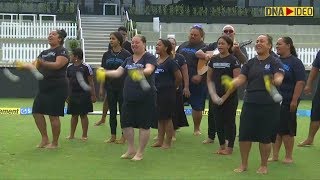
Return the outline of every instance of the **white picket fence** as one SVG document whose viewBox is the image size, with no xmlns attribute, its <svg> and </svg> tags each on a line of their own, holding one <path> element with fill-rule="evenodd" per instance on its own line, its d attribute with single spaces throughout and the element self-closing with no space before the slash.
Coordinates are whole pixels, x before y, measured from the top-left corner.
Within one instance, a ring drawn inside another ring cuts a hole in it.
<svg viewBox="0 0 320 180">
<path fill-rule="evenodd" d="M 2 60 L 5 61 L 13 61 L 17 59 L 19 59 L 27 61 L 31 61 L 40 54 L 40 52 L 44 50 L 49 48 L 49 44 L 22 44 L 8 43 L 4 43 L 2 46 Z M 315 58 L 317 53 L 320 49 L 320 48 L 296 48 L 297 54 L 298 54 L 298 58 L 302 60 L 302 61 L 306 67 L 311 67 L 312 63 Z M 253 47 L 246 47 L 247 52 L 250 59 L 257 55 Z M 147 51 L 154 55 L 156 55 L 156 51 L 155 46 L 151 45 L 146 47 Z"/>
<path fill-rule="evenodd" d="M 52 23 L 47 22 L 43 23 L 23 22 L 19 23 L 9 22 L 2 22 L 0 26 L 0 38 L 31 38 L 42 39 L 46 39 L 51 31 L 55 29 L 64 29 L 67 33 L 67 38 L 77 38 L 77 27 L 76 23 Z"/>
<path fill-rule="evenodd" d="M 49 48 L 50 47 L 49 44 L 20 44 L 8 43 L 4 43 L 2 46 L 2 61 L 8 62 L 8 63 L 18 60 L 29 62 L 33 61 L 42 51 Z"/>
<path fill-rule="evenodd" d="M 315 58 L 317 53 L 320 49 L 320 48 L 296 48 L 297 54 L 298 54 L 298 58 L 301 59 L 301 60 L 306 67 L 311 67 L 312 63 Z M 248 58 L 250 59 L 256 56 L 257 55 L 255 50 L 254 47 L 246 47 L 246 50 L 248 54 Z M 156 50 L 154 45 L 150 45 L 146 47 L 147 51 L 154 55 L 156 55 Z M 276 51 L 273 47 L 273 51 L 275 52 Z"/>
</svg>

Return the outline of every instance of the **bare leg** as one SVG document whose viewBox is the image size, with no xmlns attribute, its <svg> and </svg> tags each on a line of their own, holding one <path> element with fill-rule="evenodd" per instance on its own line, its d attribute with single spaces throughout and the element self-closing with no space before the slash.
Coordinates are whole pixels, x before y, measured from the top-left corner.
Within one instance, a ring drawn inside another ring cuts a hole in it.
<svg viewBox="0 0 320 180">
<path fill-rule="evenodd" d="M 164 121 L 165 125 L 166 139 L 163 145 L 162 146 L 163 149 L 167 149 L 171 147 L 173 134 L 174 130 L 173 123 L 172 124 L 172 119 L 168 119 L 170 120 L 166 120 Z"/>
<path fill-rule="evenodd" d="M 288 164 L 293 163 L 293 159 L 292 156 L 293 152 L 294 140 L 294 136 L 285 135 L 284 137 L 283 135 L 283 141 L 285 148 L 286 153 L 285 158 L 283 161 L 283 163 L 284 163 Z"/>
<path fill-rule="evenodd" d="M 192 110 L 192 115 L 194 123 L 194 135 L 199 136 L 197 135 L 201 135 L 200 127 L 202 116 L 202 111 L 200 111 Z"/>
<path fill-rule="evenodd" d="M 320 121 L 312 121 L 310 122 L 309 131 L 308 138 L 302 142 L 301 141 L 298 145 L 299 147 L 303 147 L 313 145 L 314 138 L 318 130 L 320 125 Z"/>
<path fill-rule="evenodd" d="M 173 133 L 172 140 L 173 142 L 176 141 L 176 130 L 174 130 Z"/>
<path fill-rule="evenodd" d="M 272 144 L 272 158 L 269 158 L 268 161 L 270 162 L 274 161 L 278 161 L 279 153 L 282 143 L 282 136 L 278 135 L 277 134 L 276 140 L 274 144 Z"/>
<path fill-rule="evenodd" d="M 102 115 L 101 120 L 95 123 L 95 126 L 99 126 L 105 123 L 106 118 L 109 107 L 108 105 L 107 96 L 105 96 L 103 104 L 103 111 Z"/>
<path fill-rule="evenodd" d="M 141 129 L 143 128 L 139 129 L 139 147 L 136 154 L 135 155 L 131 160 L 136 161 L 142 160 L 143 159 L 143 155 L 144 151 L 149 139 L 150 135 L 150 129 Z"/>
<path fill-rule="evenodd" d="M 60 121 L 59 116 L 49 116 L 49 117 L 51 124 L 53 139 L 51 143 L 52 144 L 50 144 L 45 148 L 54 149 L 58 147 L 58 141 L 60 133 L 61 128 L 61 124 Z"/>
<path fill-rule="evenodd" d="M 127 152 L 122 155 L 121 158 L 126 159 L 131 159 L 136 153 L 136 151 L 134 145 L 134 129 L 131 127 L 127 127 L 129 128 L 123 128 L 123 133 L 125 134 L 123 134 L 127 140 L 128 142 L 128 147 Z"/>
<path fill-rule="evenodd" d="M 261 164 L 258 170 L 257 169 L 257 173 L 262 174 L 266 174 L 268 173 L 267 164 L 269 155 L 270 157 L 271 147 L 271 143 L 267 144 L 259 143 L 259 147 L 261 159 Z"/>
<path fill-rule="evenodd" d="M 241 158 L 241 163 L 240 167 L 239 167 L 235 169 L 234 168 L 234 172 L 240 173 L 246 171 L 248 167 L 248 160 L 250 149 L 251 151 L 252 142 L 248 141 L 241 141 L 239 144 L 240 148 Z"/>
<path fill-rule="evenodd" d="M 72 115 L 71 120 L 71 124 L 70 128 L 71 126 L 70 135 L 66 138 L 69 139 L 74 139 L 74 136 L 78 122 L 78 115 Z"/>
<path fill-rule="evenodd" d="M 165 121 L 161 120 L 162 121 L 158 121 L 158 138 L 156 142 L 151 146 L 153 147 L 161 147 L 163 145 L 165 134 Z"/>
<path fill-rule="evenodd" d="M 49 142 L 49 141 L 47 133 L 46 124 L 45 118 L 43 114 L 33 114 L 33 116 L 35 120 L 35 122 L 40 133 L 42 137 L 42 139 L 39 145 L 36 146 L 39 148 L 43 148 L 50 143 Z"/>
<path fill-rule="evenodd" d="M 86 141 L 88 137 L 87 132 L 88 134 L 88 127 L 89 123 L 87 115 L 80 115 L 81 120 L 82 128 L 83 131 L 81 140 Z"/>
</svg>

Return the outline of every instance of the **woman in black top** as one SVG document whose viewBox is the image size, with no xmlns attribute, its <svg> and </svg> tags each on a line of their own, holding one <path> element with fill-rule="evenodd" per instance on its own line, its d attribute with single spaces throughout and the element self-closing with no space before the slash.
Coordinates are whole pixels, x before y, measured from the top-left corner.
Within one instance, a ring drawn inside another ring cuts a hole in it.
<svg viewBox="0 0 320 180">
<path fill-rule="evenodd" d="M 157 90 L 157 110 L 158 119 L 157 117 L 158 129 L 158 141 L 151 146 L 155 147 L 170 148 L 172 140 L 174 128 L 173 127 L 172 119 L 175 112 L 176 98 L 176 91 L 182 79 L 182 76 L 178 66 L 170 57 L 172 49 L 171 41 L 164 39 L 159 39 L 156 48 L 156 53 L 160 55 L 157 60 L 157 68 L 155 72 L 155 83 Z M 165 134 L 166 136 L 166 140 L 164 140 Z"/>
<path fill-rule="evenodd" d="M 124 76 L 120 78 L 116 79 L 108 79 L 103 83 L 100 84 L 100 95 L 105 91 L 107 95 L 107 101 L 109 106 L 110 114 L 110 118 L 109 120 L 111 132 L 111 137 L 104 142 L 111 143 L 115 142 L 121 144 L 125 143 L 125 139 L 123 136 L 118 140 L 116 141 L 117 118 L 117 104 L 119 104 L 119 109 L 121 113 L 121 108 L 123 100 L 123 96 L 122 92 L 123 90 Z M 110 43 L 111 48 L 106 52 L 103 55 L 101 66 L 107 70 L 116 70 L 123 63 L 126 58 L 132 56 L 126 49 L 122 48 L 123 38 L 122 34 L 119 32 L 112 32 L 110 35 Z"/>
<path fill-rule="evenodd" d="M 278 39 L 276 46 L 277 52 L 283 65 L 283 69 L 285 70 L 285 74 L 283 82 L 280 87 L 279 91 L 283 98 L 281 105 L 280 118 L 280 125 L 278 130 L 276 140 L 274 145 L 273 143 L 273 156 L 270 161 L 278 161 L 279 152 L 282 142 L 283 142 L 286 151 L 285 158 L 283 161 L 285 163 L 292 163 L 293 161 L 292 155 L 294 143 L 294 136 L 296 136 L 297 122 L 297 115 L 296 117 L 297 110 L 300 100 L 300 96 L 303 90 L 305 82 L 305 69 L 303 64 L 301 60 L 297 58 L 297 54 L 291 38 L 289 37 L 283 37 Z"/>
<path fill-rule="evenodd" d="M 240 75 L 231 82 L 230 86 L 237 87 L 243 85 L 247 82 L 246 92 L 240 118 L 239 137 L 241 157 L 242 161 L 240 167 L 234 170 L 236 172 L 242 172 L 247 170 L 249 154 L 251 148 L 252 142 L 259 142 L 259 146 L 261 159 L 261 163 L 257 173 L 264 174 L 268 173 L 267 164 L 271 149 L 271 142 L 274 142 L 276 133 L 276 128 L 278 127 L 280 116 L 280 104 L 275 102 L 265 87 L 264 76 L 273 76 L 273 82 L 275 86 L 280 86 L 284 77 L 284 71 L 279 61 L 269 55 L 272 47 L 272 38 L 268 35 L 261 35 L 257 38 L 255 48 L 258 55 L 250 60 L 242 67 Z"/>
<path fill-rule="evenodd" d="M 207 119 L 216 122 L 216 129 L 220 144 L 220 148 L 217 152 L 217 154 L 228 155 L 232 154 L 236 133 L 236 125 L 235 123 L 236 111 L 238 103 L 238 99 L 237 92 L 235 91 L 231 93 L 228 90 L 226 93 L 225 89 L 221 83 L 221 77 L 226 75 L 233 78 L 237 77 L 240 73 L 240 64 L 237 58 L 231 54 L 232 52 L 233 43 L 231 39 L 227 36 L 221 36 L 217 42 L 218 46 L 219 54 L 211 59 L 208 66 L 207 77 L 207 82 L 209 93 L 213 102 L 216 103 L 209 107 L 209 111 L 213 111 L 213 119 Z M 229 141 L 226 148 L 226 138 Z M 221 101 L 217 103 L 217 101 L 221 96 Z M 210 122 L 207 123 L 210 124 Z"/>
<path fill-rule="evenodd" d="M 173 125 L 175 130 L 173 136 L 172 140 L 175 141 L 176 139 L 176 130 L 180 128 L 180 127 L 184 127 L 189 126 L 186 115 L 184 111 L 184 107 L 183 98 L 189 98 L 190 96 L 189 85 L 189 81 L 188 68 L 184 56 L 179 53 L 176 53 L 175 48 L 176 50 L 176 40 L 171 37 L 167 39 L 171 42 L 172 48 L 172 56 L 173 60 L 177 63 L 181 72 L 183 80 L 181 84 L 180 83 L 179 88 L 176 92 L 176 105 L 175 109 L 176 109 L 175 113 L 173 117 Z"/>
<path fill-rule="evenodd" d="M 53 149 L 58 147 L 58 141 L 60 133 L 60 125 L 61 127 L 59 116 L 64 116 L 64 109 L 65 101 L 68 95 L 68 85 L 66 75 L 66 70 L 69 62 L 69 58 L 68 51 L 63 47 L 65 36 L 66 38 L 67 34 L 64 30 L 55 30 L 51 31 L 48 37 L 48 42 L 51 48 L 41 52 L 36 63 L 36 67 L 32 64 L 25 64 L 24 68 L 28 69 L 37 68 L 44 75 L 44 79 L 39 81 L 39 89 L 37 94 L 34 100 L 32 111 L 34 119 L 42 137 L 42 139 L 38 147 L 41 148 L 49 148 Z M 48 115 L 51 123 L 53 140 L 50 144 L 46 128 L 46 123 L 44 115 Z"/>
<path fill-rule="evenodd" d="M 128 149 L 120 158 L 129 159 L 136 161 L 142 160 L 145 147 L 149 139 L 151 123 L 156 119 L 156 91 L 154 77 L 154 72 L 157 66 L 156 57 L 146 51 L 146 40 L 144 36 L 140 35 L 135 35 L 132 40 L 132 49 L 134 53 L 133 56 L 126 58 L 122 65 L 116 70 L 101 70 L 104 75 L 108 78 L 119 78 L 125 74 L 125 78 L 123 92 L 123 102 L 121 114 L 121 125 L 125 137 L 128 143 Z M 139 81 L 136 80 L 135 77 L 129 76 L 130 71 L 137 71 L 145 76 L 147 82 L 149 83 L 151 88 L 147 90 L 142 87 Z M 134 128 L 139 128 L 139 147 L 136 151 L 134 144 Z"/>
</svg>

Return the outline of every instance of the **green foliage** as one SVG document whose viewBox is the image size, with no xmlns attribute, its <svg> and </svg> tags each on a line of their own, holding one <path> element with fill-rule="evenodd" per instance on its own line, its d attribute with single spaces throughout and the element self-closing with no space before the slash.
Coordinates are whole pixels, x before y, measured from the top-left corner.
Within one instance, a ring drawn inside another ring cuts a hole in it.
<svg viewBox="0 0 320 180">
<path fill-rule="evenodd" d="M 80 47 L 80 45 L 78 41 L 79 40 L 73 39 L 69 40 L 69 44 L 68 42 L 69 48 L 70 50 Z"/>
</svg>

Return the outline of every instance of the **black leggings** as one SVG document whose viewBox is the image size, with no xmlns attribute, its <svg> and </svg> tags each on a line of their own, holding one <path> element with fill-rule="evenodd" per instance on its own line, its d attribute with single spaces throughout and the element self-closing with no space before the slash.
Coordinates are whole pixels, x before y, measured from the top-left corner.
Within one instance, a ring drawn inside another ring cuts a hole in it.
<svg viewBox="0 0 320 180">
<path fill-rule="evenodd" d="M 122 90 L 112 90 L 108 89 L 107 92 L 107 99 L 109 107 L 110 115 L 109 123 L 110 125 L 111 133 L 112 135 L 116 135 L 117 123 L 117 104 L 118 102 L 119 111 L 121 111 L 121 109 L 123 101 L 123 95 Z"/>
<path fill-rule="evenodd" d="M 236 112 L 238 104 L 238 100 L 237 96 L 234 96 L 229 98 L 225 101 L 223 105 L 219 106 L 217 105 L 213 105 L 213 110 L 212 108 L 214 120 L 216 124 L 216 129 L 220 145 L 226 144 L 225 143 L 226 138 L 228 141 L 228 147 L 233 148 L 236 134 L 236 125 L 235 120 L 236 116 Z"/>
<path fill-rule="evenodd" d="M 210 97 L 209 98 L 209 104 L 208 119 L 208 137 L 213 140 L 215 139 L 216 131 L 216 125 L 213 113 L 213 107 L 214 105 Z"/>
</svg>

